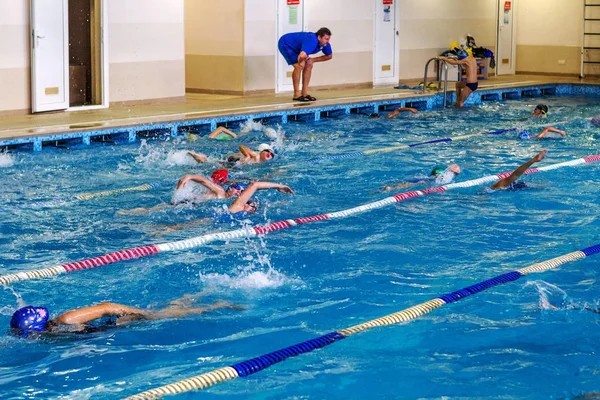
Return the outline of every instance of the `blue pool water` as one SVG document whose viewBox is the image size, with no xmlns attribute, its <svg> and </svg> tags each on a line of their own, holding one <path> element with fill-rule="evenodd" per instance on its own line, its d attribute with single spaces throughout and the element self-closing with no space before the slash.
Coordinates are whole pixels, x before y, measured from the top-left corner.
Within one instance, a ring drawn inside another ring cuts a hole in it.
<svg viewBox="0 0 600 400">
<path fill-rule="evenodd" d="M 532 187 L 526 191 L 487 193 L 481 186 L 435 194 L 343 219 L 296 227 L 253 239 L 213 243 L 193 250 L 166 253 L 48 279 L 19 282 L 1 290 L 0 323 L 8 333 L 0 339 L 0 391 L 4 398 L 119 398 L 229 365 L 340 329 L 394 312 L 503 273 L 600 243 L 598 188 L 600 175 L 598 163 L 554 170 L 524 177 Z M 255 375 L 179 396 L 183 398 L 371 398 L 375 392 L 379 398 L 563 398 L 600 390 L 599 314 L 571 309 L 577 307 L 600 308 L 598 258 L 591 257 L 543 274 L 531 275 L 442 308 L 409 323 L 379 328 L 351 337 L 326 348 L 288 360 Z M 548 97 L 542 100 L 551 107 L 548 119 L 527 119 L 539 98 L 423 112 L 420 116 L 373 120 L 357 115 L 309 123 L 294 122 L 282 127 L 289 140 L 275 144 L 277 155 L 273 163 L 231 171 L 234 177 L 260 177 L 273 172 L 271 180 L 292 186 L 296 196 L 261 191 L 259 212 L 250 218 L 252 225 L 337 211 L 388 197 L 379 190 L 385 185 L 428 174 L 433 167 L 457 162 L 463 169 L 458 182 L 512 170 L 544 148 L 550 151 L 540 166 L 600 153 L 598 129 L 583 118 L 600 114 L 600 98 Z M 176 180 L 187 173 L 210 174 L 215 164 L 196 165 L 184 154 L 187 148 L 215 157 L 233 150 L 239 142 L 255 147 L 265 139 L 255 130 L 236 142 L 216 142 L 202 138 L 192 143 L 180 138 L 115 146 L 98 144 L 74 150 L 46 148 L 42 153 L 0 154 L 1 187 L 0 274 L 44 268 L 124 249 L 240 228 L 237 224 L 189 223 L 210 216 L 227 202 L 214 202 L 194 207 L 180 206 L 142 215 L 122 215 L 116 211 L 169 203 Z M 147 322 L 83 337 L 33 341 L 8 335 L 11 312 L 25 304 L 48 306 L 52 315 L 106 300 L 143 308 L 159 308 L 184 295 L 193 293 L 196 305 L 223 300 L 246 306 L 246 311 L 222 311 L 175 320 Z M 306 162 L 314 158 L 506 128 L 530 126 L 569 119 L 558 127 L 569 134 L 565 140 L 521 141 L 513 134 L 476 136 L 470 139 L 323 163 Z M 73 195 L 159 182 L 161 188 L 37 209 L 30 205 Z M 176 223 L 185 229 L 166 231 Z M 547 300 L 560 309 L 548 308 Z"/>
</svg>

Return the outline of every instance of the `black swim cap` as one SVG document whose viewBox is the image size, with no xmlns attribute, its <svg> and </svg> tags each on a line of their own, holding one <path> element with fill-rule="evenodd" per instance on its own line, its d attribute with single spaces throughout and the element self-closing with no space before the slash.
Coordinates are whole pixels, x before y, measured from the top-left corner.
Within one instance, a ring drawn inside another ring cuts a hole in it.
<svg viewBox="0 0 600 400">
<path fill-rule="evenodd" d="M 535 109 L 535 110 L 539 110 L 543 112 L 545 114 L 547 114 L 548 110 L 548 106 L 544 104 L 538 104 Z"/>
</svg>

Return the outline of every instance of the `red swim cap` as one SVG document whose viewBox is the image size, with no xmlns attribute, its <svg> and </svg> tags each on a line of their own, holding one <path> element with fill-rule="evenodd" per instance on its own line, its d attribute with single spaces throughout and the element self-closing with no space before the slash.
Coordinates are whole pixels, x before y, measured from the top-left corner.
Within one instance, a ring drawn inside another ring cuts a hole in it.
<svg viewBox="0 0 600 400">
<path fill-rule="evenodd" d="M 228 176 L 228 170 L 226 169 L 219 169 L 221 170 L 216 170 L 212 173 L 211 178 L 215 183 L 220 184 L 227 182 Z"/>
</svg>

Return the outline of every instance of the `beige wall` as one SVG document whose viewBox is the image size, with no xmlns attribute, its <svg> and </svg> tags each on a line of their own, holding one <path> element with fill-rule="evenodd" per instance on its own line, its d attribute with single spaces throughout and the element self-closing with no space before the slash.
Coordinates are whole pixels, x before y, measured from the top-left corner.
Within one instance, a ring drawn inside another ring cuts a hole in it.
<svg viewBox="0 0 600 400">
<path fill-rule="evenodd" d="M 0 112 L 5 111 L 30 109 L 30 67 L 29 44 L 29 1 L 0 0 Z"/>
<path fill-rule="evenodd" d="M 517 46 L 516 65 L 516 72 L 532 72 L 578 74 L 580 70 L 580 54 L 582 27 L 583 2 L 570 0 L 528 0 L 517 2 L 517 33 L 516 42 Z M 565 60 L 565 65 L 559 64 L 559 60 Z"/>
<path fill-rule="evenodd" d="M 198 90 L 232 92 L 243 93 L 244 86 L 244 0 L 185 0 L 185 86 L 188 91 Z"/>
<path fill-rule="evenodd" d="M 246 93 L 270 91 L 275 91 L 276 71 L 277 33 L 277 0 L 245 0 L 244 31 L 244 90 Z"/>
<path fill-rule="evenodd" d="M 110 89 L 110 102 L 145 100 L 150 99 L 180 97 L 185 95 L 184 30 L 184 0 L 109 0 L 108 7 L 109 33 Z"/>
<path fill-rule="evenodd" d="M 400 79 L 422 78 L 427 60 L 440 54 L 441 51 L 448 49 L 451 43 L 465 37 L 468 33 L 475 38 L 478 46 L 494 49 L 496 37 L 496 0 L 400 0 Z"/>
</svg>

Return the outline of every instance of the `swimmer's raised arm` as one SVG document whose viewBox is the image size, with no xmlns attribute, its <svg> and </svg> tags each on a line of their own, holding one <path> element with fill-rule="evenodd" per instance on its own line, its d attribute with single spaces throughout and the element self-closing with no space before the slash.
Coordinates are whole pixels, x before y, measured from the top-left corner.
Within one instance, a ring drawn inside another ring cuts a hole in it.
<svg viewBox="0 0 600 400">
<path fill-rule="evenodd" d="M 546 127 L 544 130 L 534 137 L 537 138 L 542 138 L 549 132 L 554 132 L 559 134 L 563 137 L 566 137 L 566 132 L 563 131 L 552 127 Z"/>
<path fill-rule="evenodd" d="M 418 110 L 417 110 L 414 108 L 404 107 L 400 107 L 402 108 L 398 108 L 386 116 L 387 119 L 392 118 L 399 114 L 400 112 L 409 111 L 414 114 L 418 114 Z"/>
<path fill-rule="evenodd" d="M 208 138 L 215 138 L 221 133 L 227 134 L 233 138 L 237 138 L 237 136 L 235 133 L 228 129 L 222 126 L 218 126 L 212 133 L 208 135 Z"/>
<path fill-rule="evenodd" d="M 180 179 L 177 184 L 176 189 L 179 189 L 187 185 L 187 183 L 191 181 L 201 184 L 209 190 L 216 194 L 224 197 L 226 191 L 222 187 L 216 184 L 209 179 L 200 175 L 186 175 Z"/>
<path fill-rule="evenodd" d="M 116 316 L 120 317 L 128 315 L 135 315 L 145 318 L 149 316 L 148 312 L 135 308 L 115 303 L 106 302 L 95 305 L 72 310 L 63 313 L 53 320 L 54 321 L 60 324 L 72 325 L 83 324 L 107 316 Z"/>
<path fill-rule="evenodd" d="M 276 183 L 268 182 L 253 182 L 241 193 L 231 205 L 228 210 L 233 213 L 243 211 L 246 204 L 252 197 L 256 191 L 261 190 L 274 189 L 282 193 L 294 194 L 294 191 L 288 186 Z"/>
</svg>

